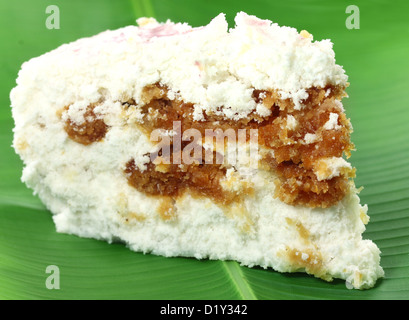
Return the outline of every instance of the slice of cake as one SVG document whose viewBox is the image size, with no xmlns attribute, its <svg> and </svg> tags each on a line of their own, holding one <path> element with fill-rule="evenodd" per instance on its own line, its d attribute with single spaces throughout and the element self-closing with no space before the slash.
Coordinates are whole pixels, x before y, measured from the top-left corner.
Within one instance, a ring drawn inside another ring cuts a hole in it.
<svg viewBox="0 0 409 320">
<path fill-rule="evenodd" d="M 237 261 L 246 266 L 270 267 L 279 272 L 306 272 L 324 280 L 343 279 L 356 288 L 371 288 L 383 273 L 380 263 L 380 251 L 372 241 L 361 239 L 368 221 L 367 206 L 361 204 L 353 180 L 356 171 L 345 159 L 354 147 L 350 140 L 351 126 L 341 103 L 348 83 L 343 68 L 336 64 L 330 40 L 315 41 L 308 32 L 278 25 L 241 12 L 235 18 L 236 26 L 230 30 L 222 13 L 205 27 L 193 28 L 186 24 L 168 22 L 160 23 L 151 18 L 138 19 L 139 27 L 130 26 L 70 43 L 23 64 L 15 88 L 11 91 L 12 112 L 15 122 L 14 148 L 24 161 L 23 180 L 41 199 L 52 213 L 57 231 L 109 241 L 122 241 L 132 250 L 166 256 L 183 256 Z"/>
</svg>

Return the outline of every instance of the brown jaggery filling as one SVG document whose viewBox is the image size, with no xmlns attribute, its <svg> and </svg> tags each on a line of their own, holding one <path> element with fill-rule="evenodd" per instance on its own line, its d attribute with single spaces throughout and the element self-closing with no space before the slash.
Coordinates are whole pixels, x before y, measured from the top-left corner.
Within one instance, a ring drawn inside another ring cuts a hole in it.
<svg viewBox="0 0 409 320">
<path fill-rule="evenodd" d="M 94 112 L 95 105 L 91 103 L 87 108 L 84 114 L 84 122 L 78 124 L 73 121 L 69 119 L 65 122 L 65 130 L 70 138 L 76 142 L 84 145 L 88 145 L 94 142 L 100 141 L 104 138 L 108 128 L 103 119 L 98 118 Z M 68 110 L 69 106 L 64 109 Z"/>
<path fill-rule="evenodd" d="M 148 135 L 156 129 L 172 130 L 174 121 L 180 121 L 182 132 L 191 128 L 198 130 L 204 135 L 206 129 L 236 130 L 245 129 L 247 133 L 252 129 L 258 129 L 258 142 L 260 146 L 273 151 L 274 156 L 266 156 L 262 161 L 264 166 L 275 173 L 278 177 L 276 192 L 274 196 L 291 205 L 303 205 L 311 207 L 329 207 L 343 198 L 349 188 L 348 184 L 352 174 L 342 174 L 331 179 L 318 181 L 313 169 L 314 163 L 321 158 L 340 157 L 344 154 L 349 155 L 353 145 L 350 141 L 351 126 L 342 109 L 337 102 L 345 95 L 344 88 L 330 85 L 324 88 L 309 88 L 308 97 L 303 103 L 304 107 L 297 111 L 290 99 L 281 99 L 277 92 L 254 90 L 253 97 L 257 103 L 261 103 L 271 111 L 268 116 L 263 117 L 253 112 L 246 117 L 238 120 L 232 120 L 216 114 L 204 114 L 204 121 L 195 121 L 193 117 L 194 104 L 188 102 L 168 99 L 167 88 L 158 84 L 145 87 L 142 96 L 144 104 L 141 108 L 143 119 L 137 125 Z M 125 173 L 130 184 L 138 190 L 147 194 L 177 197 L 188 190 L 195 194 L 209 197 L 220 203 L 227 204 L 238 199 L 238 195 L 224 190 L 219 181 L 225 177 L 226 169 L 223 165 L 196 163 L 182 166 L 174 164 L 159 167 L 154 163 L 150 162 L 144 171 L 135 166 L 134 160 L 130 159 L 126 165 Z M 66 130 L 70 138 L 85 145 L 101 139 L 108 130 L 104 122 L 98 118 L 79 128 L 66 124 Z M 322 127 L 329 120 L 331 112 L 338 115 L 337 128 L 327 130 Z M 133 99 L 122 103 L 124 110 L 137 107 Z M 316 139 L 306 143 L 306 134 L 313 134 Z M 296 126 L 289 125 L 291 116 L 295 120 Z M 89 115 L 91 119 L 93 114 L 91 108 Z"/>
<path fill-rule="evenodd" d="M 235 130 L 244 129 L 258 129 L 259 144 L 274 151 L 276 162 L 291 161 L 297 164 L 302 162 L 305 167 L 310 169 L 316 160 L 325 157 L 341 157 L 344 153 L 348 154 L 353 147 L 350 141 L 351 126 L 345 115 L 335 101 L 343 96 L 343 92 L 340 88 L 329 86 L 323 89 L 312 88 L 308 91 L 309 97 L 304 103 L 306 107 L 301 110 L 295 110 L 291 101 L 279 99 L 277 94 L 269 92 L 254 91 L 254 97 L 257 102 L 261 102 L 271 110 L 271 114 L 264 118 L 254 112 L 247 117 L 239 120 L 226 119 L 217 115 L 204 115 L 206 121 L 195 121 L 192 114 L 193 104 L 168 99 L 166 88 L 156 85 L 145 88 L 143 97 L 148 103 L 142 107 L 142 112 L 145 116 L 145 121 L 140 125 L 149 133 L 158 128 L 172 131 L 173 121 L 181 121 L 182 131 L 191 128 L 197 129 L 204 135 L 206 129 L 220 129 L 224 131 L 231 128 Z M 338 121 L 342 127 L 338 130 L 322 130 L 323 125 L 329 120 L 329 113 L 338 113 Z M 306 133 L 320 133 L 323 138 L 318 141 L 307 145 L 303 141 Z M 292 115 L 299 125 L 295 130 L 291 130 L 286 127 L 288 115 Z M 325 97 L 326 90 L 330 90 L 329 96 Z"/>
<path fill-rule="evenodd" d="M 349 186 L 347 177 L 335 177 L 331 179 L 319 181 L 314 172 L 292 162 L 281 162 L 283 163 L 272 165 L 280 177 L 280 182 L 276 184 L 275 196 L 279 197 L 283 201 L 291 204 L 295 203 L 300 205 L 328 207 L 342 199 L 347 191 Z"/>
<path fill-rule="evenodd" d="M 181 169 L 177 164 L 168 164 L 165 172 L 156 170 L 156 166 L 151 162 L 147 165 L 146 171 L 142 171 L 137 168 L 133 159 L 126 164 L 125 174 L 126 172 L 129 183 L 139 191 L 152 195 L 170 196 L 176 198 L 182 195 L 188 190 L 195 196 L 204 196 L 209 197 L 219 203 L 227 205 L 233 202 L 237 195 L 231 192 L 225 192 L 222 188 L 219 182 L 225 175 L 225 169 L 220 169 L 219 165 L 210 164 L 202 165 L 188 165 Z M 202 169 L 205 165 L 205 170 Z"/>
<path fill-rule="evenodd" d="M 200 157 L 194 162 L 190 164 L 175 164 L 173 160 L 175 156 L 176 152 L 185 152 L 185 148 L 191 141 L 183 141 L 179 148 L 173 148 L 169 154 L 164 154 L 162 149 L 154 160 L 148 163 L 145 170 L 138 169 L 133 158 L 126 165 L 125 172 L 131 185 L 140 191 L 153 196 L 168 196 L 174 198 L 181 196 L 187 191 L 192 195 L 198 197 L 202 196 L 209 197 L 220 204 L 227 205 L 237 200 L 244 193 L 251 194 L 252 188 L 246 188 L 240 193 L 232 191 L 226 191 L 220 184 L 220 180 L 224 178 L 226 174 L 226 168 L 223 164 L 211 163 L 207 164 L 201 163 L 201 159 L 205 159 L 207 150 L 201 146 Z M 219 156 L 216 151 L 212 151 L 212 156 L 214 160 Z M 158 159 L 167 161 L 164 163 L 157 163 Z"/>
</svg>

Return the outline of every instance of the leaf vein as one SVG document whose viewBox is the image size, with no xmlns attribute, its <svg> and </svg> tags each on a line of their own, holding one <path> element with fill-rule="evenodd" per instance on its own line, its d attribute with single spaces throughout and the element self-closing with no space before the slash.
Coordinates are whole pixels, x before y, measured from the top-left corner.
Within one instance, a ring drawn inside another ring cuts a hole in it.
<svg viewBox="0 0 409 320">
<path fill-rule="evenodd" d="M 241 266 L 237 262 L 233 261 L 221 261 L 224 267 L 232 282 L 241 296 L 245 300 L 257 300 L 257 298 L 244 275 Z"/>
</svg>

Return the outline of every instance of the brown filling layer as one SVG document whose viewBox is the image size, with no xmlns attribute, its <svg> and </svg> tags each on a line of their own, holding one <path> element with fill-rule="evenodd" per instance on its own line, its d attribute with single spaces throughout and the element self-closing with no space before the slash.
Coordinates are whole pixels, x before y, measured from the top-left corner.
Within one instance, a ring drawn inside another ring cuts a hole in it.
<svg viewBox="0 0 409 320">
<path fill-rule="evenodd" d="M 128 178 L 129 183 L 138 190 L 153 196 L 168 196 L 175 198 L 182 196 L 187 190 L 195 197 L 206 196 L 221 204 L 226 205 L 239 200 L 243 193 L 252 194 L 252 188 L 243 188 L 240 193 L 224 190 L 219 182 L 226 176 L 226 167 L 222 164 L 211 163 L 207 164 L 198 161 L 191 164 L 175 164 L 173 160 L 176 152 L 184 152 L 185 148 L 191 141 L 183 141 L 179 149 L 174 147 L 169 154 L 163 154 L 163 152 L 159 152 L 158 156 L 153 162 L 149 162 L 144 171 L 137 168 L 132 158 L 126 165 L 125 172 Z M 205 160 L 205 155 L 208 150 L 200 147 L 201 151 L 200 158 Z M 167 160 L 166 165 L 165 163 L 157 164 L 158 158 Z M 216 152 L 212 152 L 213 160 L 218 156 Z"/>
<path fill-rule="evenodd" d="M 90 105 L 87 109 L 84 114 L 84 122 L 78 124 L 73 121 L 69 119 L 65 122 L 65 130 L 70 138 L 76 142 L 86 145 L 102 140 L 104 138 L 108 128 L 103 119 L 98 118 L 94 112 L 95 105 Z M 69 106 L 64 109 L 68 110 Z"/>
<path fill-rule="evenodd" d="M 198 129 L 204 137 L 206 129 L 238 130 L 243 129 L 258 129 L 259 145 L 274 151 L 274 157 L 268 156 L 263 159 L 264 166 L 275 172 L 279 179 L 275 195 L 288 204 L 315 207 L 329 207 L 344 197 L 348 189 L 348 180 L 353 174 L 343 174 L 328 180 L 319 181 L 313 171 L 313 166 L 316 160 L 328 157 L 341 157 L 344 153 L 348 155 L 353 146 L 350 140 L 351 126 L 342 109 L 337 102 L 344 96 L 344 88 L 329 86 L 322 88 L 312 88 L 308 90 L 309 97 L 304 103 L 302 110 L 296 110 L 291 100 L 282 100 L 276 92 L 255 90 L 253 96 L 256 102 L 261 103 L 271 111 L 269 116 L 264 117 L 252 112 L 248 117 L 235 121 L 213 114 L 204 114 L 204 121 L 194 121 L 193 116 L 193 104 L 167 98 L 167 87 L 156 84 L 145 88 L 142 98 L 145 104 L 141 108 L 143 119 L 138 125 L 148 134 L 157 129 L 172 130 L 174 121 L 180 121 L 182 132 L 191 128 Z M 147 165 L 147 170 L 140 171 L 131 158 L 124 169 L 130 184 L 138 190 L 149 194 L 176 197 L 188 190 L 194 194 L 208 196 L 218 202 L 226 204 L 238 200 L 238 196 L 221 188 L 220 180 L 225 177 L 225 166 L 212 164 L 168 165 L 160 168 L 152 162 Z M 103 138 L 107 130 L 105 123 L 94 115 L 93 108 L 89 108 L 88 120 L 81 126 L 76 126 L 67 120 L 65 128 L 70 138 L 85 145 Z M 337 128 L 326 130 L 323 125 L 330 119 L 331 113 L 338 114 Z M 131 100 L 123 103 L 124 109 L 135 108 L 135 101 Z M 306 134 L 314 134 L 315 140 L 306 142 Z"/>
<path fill-rule="evenodd" d="M 272 167 L 274 167 L 280 178 L 280 182 L 276 184 L 275 196 L 280 198 L 283 201 L 290 204 L 296 204 L 315 207 L 329 207 L 342 199 L 347 192 L 349 188 L 348 176 L 341 176 L 326 180 L 319 181 L 313 171 L 305 169 L 302 165 L 298 165 L 291 162 L 283 162 L 277 165 L 275 161 L 272 161 Z M 351 172 L 351 177 L 353 176 L 353 172 Z"/>
<path fill-rule="evenodd" d="M 166 165 L 166 171 L 158 171 L 156 167 L 152 162 L 148 164 L 146 170 L 142 171 L 137 168 L 133 159 L 126 164 L 125 174 L 126 172 L 129 183 L 139 191 L 155 196 L 157 195 L 168 196 L 176 198 L 188 191 L 195 196 L 206 196 L 219 203 L 226 205 L 230 204 L 237 199 L 238 195 L 232 192 L 224 191 L 220 184 L 220 180 L 225 176 L 226 170 L 219 165 L 209 164 L 201 164 L 189 165 L 181 167 L 175 164 Z"/>
<path fill-rule="evenodd" d="M 141 125 L 148 133 L 159 127 L 168 130 L 172 130 L 174 121 L 181 121 L 182 132 L 190 128 L 198 129 L 204 136 L 206 129 L 232 129 L 236 130 L 243 129 L 258 129 L 259 144 L 274 151 L 275 158 L 278 163 L 289 161 L 298 164 L 302 162 L 304 167 L 311 169 L 313 162 L 324 157 L 341 157 L 344 153 L 348 154 L 353 147 L 350 141 L 351 126 L 343 111 L 335 101 L 343 96 L 344 91 L 336 87 L 329 87 L 322 89 L 313 88 L 308 91 L 309 97 L 305 103 L 306 107 L 301 110 L 294 110 L 292 102 L 285 100 L 280 100 L 274 93 L 254 91 L 255 100 L 262 103 L 271 110 L 271 115 L 264 117 L 252 112 L 248 117 L 235 121 L 216 115 L 204 115 L 206 121 L 195 121 L 192 114 L 193 104 L 168 99 L 166 88 L 155 86 L 146 87 L 143 97 L 148 103 L 142 107 L 142 112 L 145 116 L 144 121 Z M 338 117 L 338 124 L 342 127 L 337 130 L 326 130 L 322 128 L 329 119 L 330 113 L 336 113 Z M 320 139 L 313 143 L 306 144 L 304 138 L 307 133 L 320 134 Z M 294 130 L 287 128 L 288 116 L 293 116 L 297 124 Z M 329 88 L 330 94 L 325 98 L 325 93 Z M 263 94 L 264 98 L 259 98 Z"/>
</svg>

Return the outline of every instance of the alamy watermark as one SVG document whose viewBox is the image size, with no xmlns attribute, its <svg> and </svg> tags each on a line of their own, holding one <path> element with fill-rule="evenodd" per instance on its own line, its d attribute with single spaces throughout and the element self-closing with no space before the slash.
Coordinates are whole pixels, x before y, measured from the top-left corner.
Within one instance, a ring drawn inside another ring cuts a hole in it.
<svg viewBox="0 0 409 320">
<path fill-rule="evenodd" d="M 203 134 L 199 129 L 191 128 L 187 129 L 182 132 L 182 125 L 181 121 L 173 121 L 173 130 L 156 129 L 151 132 L 150 139 L 153 142 L 158 142 L 154 151 L 150 153 L 150 161 L 156 165 L 161 164 L 224 164 L 235 165 L 238 163 L 249 166 L 253 168 L 257 168 L 258 160 L 258 129 L 236 129 L 228 128 L 224 130 L 220 128 L 210 129 L 205 129 Z"/>
<path fill-rule="evenodd" d="M 350 14 L 347 18 L 345 22 L 346 28 L 351 30 L 352 29 L 360 29 L 360 11 L 358 6 L 354 5 L 350 5 L 346 7 L 345 13 Z"/>
<path fill-rule="evenodd" d="M 50 274 L 46 279 L 45 284 L 46 288 L 50 290 L 56 290 L 60 289 L 60 271 L 58 266 L 54 265 L 48 265 L 46 268 L 45 272 L 48 274 Z"/>
<path fill-rule="evenodd" d="M 50 30 L 55 29 L 60 29 L 60 8 L 56 5 L 48 5 L 45 10 L 45 13 L 48 15 L 46 19 L 45 24 L 46 28 Z M 360 29 L 360 11 L 358 5 L 348 5 L 345 10 L 345 13 L 350 15 L 346 19 L 345 24 L 346 28 L 351 30 L 352 29 Z"/>
<path fill-rule="evenodd" d="M 50 5 L 46 7 L 45 12 L 48 15 L 46 19 L 45 24 L 46 28 L 50 30 L 53 29 L 60 29 L 60 11 L 58 6 L 56 5 Z"/>
</svg>

